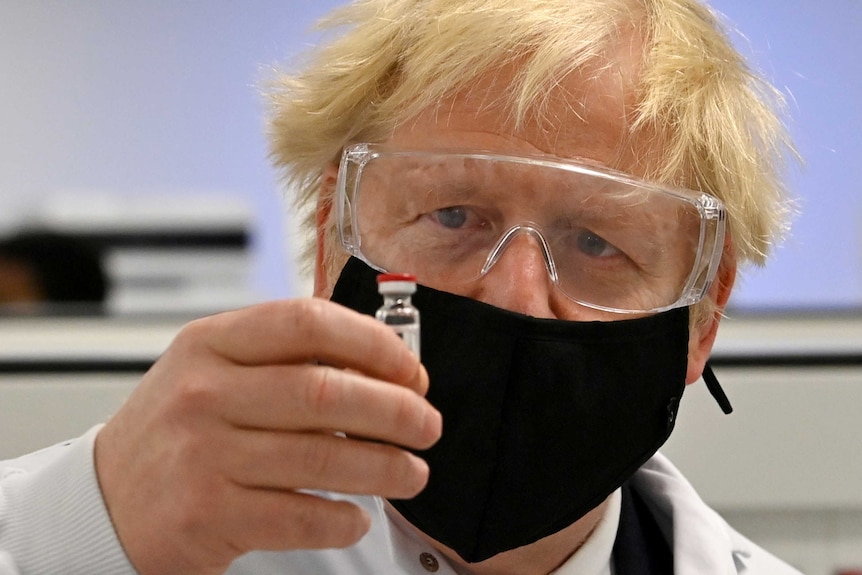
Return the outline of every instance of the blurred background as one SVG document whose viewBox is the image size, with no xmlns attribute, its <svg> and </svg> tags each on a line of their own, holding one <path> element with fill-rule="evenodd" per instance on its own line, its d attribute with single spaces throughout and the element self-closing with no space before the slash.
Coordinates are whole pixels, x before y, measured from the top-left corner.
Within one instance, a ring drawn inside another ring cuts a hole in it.
<svg viewBox="0 0 862 575">
<path fill-rule="evenodd" d="M 156 239 L 144 237 L 154 230 L 173 237 L 174 248 L 248 246 L 248 284 L 242 294 L 206 294 L 211 298 L 261 299 L 303 293 L 308 287 L 298 278 L 286 240 L 293 228 L 266 155 L 259 85 L 275 65 L 287 63 L 315 40 L 312 23 L 338 2 L 334 0 L 252 0 L 244 3 L 92 0 L 81 2 L 11 0 L 0 4 L 0 200 L 0 237 L 21 227 L 43 225 L 90 236 L 100 244 L 128 248 L 119 254 L 108 251 L 110 273 L 120 277 L 109 295 L 111 309 L 125 311 L 136 308 L 135 295 L 125 289 L 145 282 L 134 270 L 166 274 L 144 257 Z M 807 165 L 790 173 L 801 211 L 789 240 L 778 249 L 768 268 L 745 273 L 732 303 L 739 310 L 859 308 L 862 304 L 862 137 L 862 113 L 858 104 L 861 91 L 862 7 L 856 0 L 782 2 L 778 0 L 716 0 L 711 4 L 726 16 L 736 43 L 786 95 L 788 122 Z M 161 301 L 162 305 L 203 303 Z"/>
<path fill-rule="evenodd" d="M 62 270 L 49 289 L 67 299 L 60 305 L 17 304 L 0 310 L 0 457 L 8 457 L 82 431 L 110 414 L 184 321 L 193 317 L 268 299 L 310 294 L 310 281 L 296 268 L 297 228 L 267 157 L 260 84 L 277 65 L 287 65 L 317 39 L 312 23 L 340 1 L 330 0 L 251 0 L 244 2 L 93 0 L 6 0 L 0 6 L 0 297 L 27 290 L 31 268 L 13 255 L 23 248 L 73 267 Z M 788 124 L 806 164 L 789 175 L 800 210 L 788 241 L 777 249 L 765 270 L 743 270 L 716 348 L 716 369 L 738 409 L 725 419 L 695 385 L 667 450 L 708 500 L 748 534 L 813 575 L 862 567 L 862 454 L 857 423 L 862 402 L 862 163 L 862 4 L 856 0 L 712 0 L 711 5 L 725 16 L 736 45 L 786 95 Z M 94 254 L 101 263 L 103 276 L 76 287 Z M 101 294 L 99 304 L 67 295 L 78 289 Z"/>
<path fill-rule="evenodd" d="M 275 66 L 289 60 L 315 39 L 310 26 L 334 1 L 173 2 L 165 0 L 147 2 L 96 0 L 80 2 L 14 0 L 0 4 L 0 79 L 0 235 L 8 235 L 22 227 L 46 228 L 84 237 L 104 249 L 112 288 L 107 295 L 110 312 L 183 310 L 206 311 L 305 292 L 294 268 L 290 235 L 292 225 L 267 156 L 260 85 Z"/>
</svg>

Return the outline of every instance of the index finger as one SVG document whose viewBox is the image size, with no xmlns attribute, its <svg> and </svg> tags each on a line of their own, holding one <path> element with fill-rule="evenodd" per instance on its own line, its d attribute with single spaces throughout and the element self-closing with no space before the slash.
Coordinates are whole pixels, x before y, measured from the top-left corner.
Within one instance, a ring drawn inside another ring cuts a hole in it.
<svg viewBox="0 0 862 575">
<path fill-rule="evenodd" d="M 204 342 L 212 351 L 234 363 L 250 366 L 305 363 L 316 361 L 340 367 L 354 369 L 375 378 L 406 385 L 424 394 L 427 388 L 427 376 L 418 359 L 392 330 L 375 319 L 319 297 L 265 303 L 199 320 Z"/>
</svg>

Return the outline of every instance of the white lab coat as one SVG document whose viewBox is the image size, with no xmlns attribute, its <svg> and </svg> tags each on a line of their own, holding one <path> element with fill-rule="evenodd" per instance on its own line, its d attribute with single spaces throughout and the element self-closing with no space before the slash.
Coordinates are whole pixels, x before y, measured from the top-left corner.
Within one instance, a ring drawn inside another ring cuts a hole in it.
<svg viewBox="0 0 862 575">
<path fill-rule="evenodd" d="M 62 573 L 68 575 L 134 575 L 114 532 L 100 494 L 93 465 L 93 445 L 98 427 L 81 437 L 14 460 L 0 462 L 0 575 L 18 575 Z M 797 571 L 770 555 L 736 532 L 701 500 L 690 485 L 665 457 L 657 454 L 636 473 L 633 486 L 643 497 L 673 549 L 676 575 L 798 575 Z M 373 575 L 455 575 L 450 566 L 426 544 L 393 525 L 386 515 L 381 500 L 370 497 L 349 498 L 366 507 L 373 519 L 372 531 L 356 545 L 345 550 L 252 553 L 236 561 L 229 571 L 229 575 L 297 575 L 301 574 L 328 575 L 364 574 Z"/>
<path fill-rule="evenodd" d="M 633 488 L 639 492 L 652 512 L 667 540 L 671 541 L 674 557 L 674 574 L 679 575 L 800 575 L 798 571 L 773 556 L 738 533 L 701 500 L 691 485 L 667 458 L 657 453 L 633 476 Z M 362 504 L 373 519 L 372 531 L 357 545 L 345 551 L 299 552 L 284 554 L 250 554 L 234 563 L 229 575 L 274 574 L 297 575 L 310 573 L 331 575 L 351 573 L 397 575 L 428 575 L 429 571 L 423 565 L 422 557 L 433 556 L 437 564 L 435 575 L 456 575 L 455 571 L 442 560 L 431 547 L 389 523 L 382 507 L 371 498 L 348 498 Z M 573 573 L 563 565 L 558 573 Z"/>
</svg>

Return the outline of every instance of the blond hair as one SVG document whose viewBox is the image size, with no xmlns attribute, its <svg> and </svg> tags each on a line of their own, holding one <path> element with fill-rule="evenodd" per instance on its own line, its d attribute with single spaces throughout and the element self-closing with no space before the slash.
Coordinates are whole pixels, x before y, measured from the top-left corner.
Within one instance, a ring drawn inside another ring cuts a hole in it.
<svg viewBox="0 0 862 575">
<path fill-rule="evenodd" d="M 637 30 L 644 42 L 637 87 L 638 101 L 629 131 L 654 134 L 658 143 L 647 179 L 699 189 L 722 199 L 728 208 L 728 230 L 737 259 L 762 265 L 771 246 L 784 233 L 788 208 L 781 177 L 782 159 L 793 149 L 775 110 L 781 105 L 781 97 L 770 85 L 751 70 L 730 43 L 714 13 L 694 0 L 361 0 L 334 13 L 323 26 L 343 31 L 342 35 L 312 51 L 302 72 L 279 74 L 271 85 L 270 133 L 274 163 L 283 170 L 289 190 L 295 191 L 296 206 L 307 214 L 305 225 L 312 232 L 316 225 L 314 206 L 331 198 L 320 197 L 323 169 L 337 161 L 344 146 L 355 141 L 381 141 L 397 126 L 443 98 L 469 86 L 479 75 L 501 65 L 517 62 L 520 73 L 510 85 L 509 102 L 513 116 L 523 121 L 531 109 L 540 108 L 550 89 L 567 74 L 601 60 L 627 28 Z M 324 251 L 332 257 L 325 264 L 330 275 L 338 272 L 345 256 L 339 246 L 332 218 L 323 229 Z M 311 232 L 306 254 L 312 262 L 316 235 Z"/>
</svg>

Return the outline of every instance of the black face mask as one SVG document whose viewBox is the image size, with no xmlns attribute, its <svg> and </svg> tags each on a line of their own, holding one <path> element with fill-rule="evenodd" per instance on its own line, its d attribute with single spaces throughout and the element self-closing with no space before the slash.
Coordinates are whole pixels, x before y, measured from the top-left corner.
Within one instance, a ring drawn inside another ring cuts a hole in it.
<svg viewBox="0 0 862 575">
<path fill-rule="evenodd" d="M 671 433 L 685 384 L 689 333 L 688 308 L 681 308 L 644 318 L 605 322 L 577 322 L 532 318 L 455 295 L 419 286 L 413 300 L 421 315 L 422 359 L 431 379 L 428 400 L 443 414 L 443 437 L 431 450 L 420 453 L 432 470 L 427 488 L 414 499 L 390 502 L 411 523 L 470 562 L 479 562 L 499 553 L 534 542 L 567 527 L 600 504 L 658 450 Z M 371 316 L 382 303 L 376 287 L 376 272 L 361 261 L 351 257 L 335 287 L 332 300 Z"/>
</svg>

